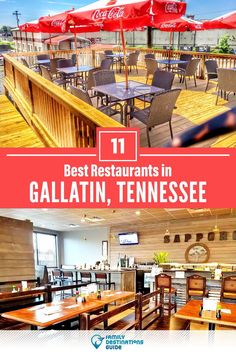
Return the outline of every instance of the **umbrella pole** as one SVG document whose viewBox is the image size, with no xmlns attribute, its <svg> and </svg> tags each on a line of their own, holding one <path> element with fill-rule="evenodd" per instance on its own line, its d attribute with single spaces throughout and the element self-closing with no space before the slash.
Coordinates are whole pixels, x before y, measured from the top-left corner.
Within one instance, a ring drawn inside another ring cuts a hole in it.
<svg viewBox="0 0 236 354">
<path fill-rule="evenodd" d="M 76 62 L 77 70 L 79 67 L 78 52 L 77 51 L 77 36 L 75 28 L 75 25 L 74 27 L 74 42 L 75 48 L 76 58 Z"/>
<path fill-rule="evenodd" d="M 125 41 L 123 28 L 123 24 L 122 20 L 120 20 L 121 34 L 122 45 L 124 54 L 124 58 L 125 74 L 126 90 L 128 90 L 128 70 L 126 54 L 126 46 Z"/>
</svg>

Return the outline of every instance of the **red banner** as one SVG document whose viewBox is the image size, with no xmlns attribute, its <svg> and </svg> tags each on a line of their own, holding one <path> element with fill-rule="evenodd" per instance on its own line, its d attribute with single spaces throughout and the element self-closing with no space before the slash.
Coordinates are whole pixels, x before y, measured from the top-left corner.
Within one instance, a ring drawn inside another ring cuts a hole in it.
<svg viewBox="0 0 236 354">
<path fill-rule="evenodd" d="M 236 193 L 235 185 L 236 173 L 235 165 L 236 161 L 236 149 L 177 148 L 179 149 L 139 148 L 139 131 L 135 129 L 99 129 L 97 148 L 82 149 L 1 149 L 0 154 L 1 179 L 0 192 L 0 207 L 9 208 L 40 208 L 44 207 L 61 208 L 93 208 L 97 207 L 108 208 L 151 208 L 162 207 L 169 208 L 183 207 L 199 208 L 212 207 L 216 208 L 235 207 Z"/>
</svg>

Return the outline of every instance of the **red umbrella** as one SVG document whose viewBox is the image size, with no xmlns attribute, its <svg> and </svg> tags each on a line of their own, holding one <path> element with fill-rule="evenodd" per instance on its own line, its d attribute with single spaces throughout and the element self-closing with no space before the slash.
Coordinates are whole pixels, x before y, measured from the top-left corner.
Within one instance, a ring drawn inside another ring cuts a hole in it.
<svg viewBox="0 0 236 354">
<path fill-rule="evenodd" d="M 194 20 L 183 16 L 175 20 L 170 21 L 156 24 L 154 22 L 153 24 L 156 28 L 162 31 L 171 32 L 178 32 L 193 31 L 204 30 L 203 23 L 199 21 Z"/>
<path fill-rule="evenodd" d="M 215 29 L 235 29 L 236 27 L 236 11 L 232 12 L 231 12 L 224 15 L 208 21 L 206 21 L 203 23 L 204 27 L 204 29 L 208 30 Z"/>
<path fill-rule="evenodd" d="M 79 25 L 85 25 L 100 24 L 103 30 L 114 31 L 120 30 L 121 34 L 122 44 L 124 52 L 124 59 L 126 78 L 126 86 L 128 89 L 128 69 L 126 63 L 126 50 L 124 36 L 124 30 L 134 30 L 146 26 L 152 26 L 152 21 L 156 21 L 160 20 L 163 21 L 177 18 L 184 14 L 186 9 L 186 3 L 182 2 L 166 0 L 98 0 L 98 1 L 69 13 L 67 17 L 69 24 Z"/>
<path fill-rule="evenodd" d="M 38 20 L 33 21 L 27 22 L 26 23 L 19 26 L 19 30 L 23 32 L 28 32 L 35 33 L 40 32 Z"/>
<path fill-rule="evenodd" d="M 69 29 L 67 21 L 67 15 L 75 9 L 73 7 L 73 9 L 66 11 L 62 13 L 57 14 L 50 16 L 50 15 L 39 18 L 39 24 L 41 32 L 54 33 L 62 33 L 69 32 Z"/>
</svg>

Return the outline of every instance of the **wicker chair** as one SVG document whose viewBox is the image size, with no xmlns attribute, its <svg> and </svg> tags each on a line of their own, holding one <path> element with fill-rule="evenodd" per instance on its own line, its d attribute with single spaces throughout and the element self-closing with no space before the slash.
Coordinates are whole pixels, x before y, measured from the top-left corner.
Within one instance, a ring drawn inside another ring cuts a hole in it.
<svg viewBox="0 0 236 354">
<path fill-rule="evenodd" d="M 158 68 L 158 65 L 156 60 L 152 58 L 145 58 L 146 70 L 147 71 L 146 74 L 146 83 L 148 82 L 149 76 L 150 75 L 154 75 L 154 74 Z"/>
<path fill-rule="evenodd" d="M 112 66 L 113 62 L 111 59 L 105 58 L 107 59 L 103 59 L 101 62 L 100 69 L 103 70 L 110 70 L 111 66 Z"/>
<path fill-rule="evenodd" d="M 191 300 L 191 297 L 195 297 L 199 298 L 200 297 L 201 299 L 208 296 L 208 292 L 206 289 L 206 278 L 199 275 L 195 275 L 194 273 L 194 275 L 187 277 L 186 286 L 186 301 L 187 301 Z"/>
<path fill-rule="evenodd" d="M 105 50 L 104 52 L 105 56 L 109 55 L 113 55 L 113 51 L 111 50 Z"/>
<path fill-rule="evenodd" d="M 62 60 L 58 60 L 57 63 L 57 68 L 73 67 L 74 66 L 73 61 L 72 59 L 60 59 Z"/>
<path fill-rule="evenodd" d="M 66 85 L 68 82 L 68 80 L 62 78 L 56 79 L 54 79 L 49 68 L 45 66 L 41 65 L 41 67 L 42 77 L 43 77 L 48 80 L 54 83 L 59 86 L 63 86 L 64 89 L 66 89 Z"/>
<path fill-rule="evenodd" d="M 186 78 L 189 77 L 193 77 L 194 81 L 195 87 L 197 87 L 196 76 L 197 71 L 199 63 L 200 63 L 200 59 L 196 58 L 192 59 L 190 60 L 192 61 L 189 61 L 186 67 L 186 69 L 184 69 L 179 72 L 181 76 L 181 81 L 184 82 L 185 82 L 185 87 L 187 90 L 187 82 Z"/>
<path fill-rule="evenodd" d="M 32 70 L 37 73 L 41 74 L 41 71 L 40 66 L 36 65 L 30 66 L 26 60 L 27 59 L 21 58 L 20 60 L 23 65 L 28 68 Z"/>
<path fill-rule="evenodd" d="M 37 60 L 50 60 L 50 55 L 45 54 L 41 54 L 36 56 Z"/>
<path fill-rule="evenodd" d="M 96 86 L 97 86 L 114 83 L 116 82 L 115 74 L 114 71 L 110 70 L 100 70 L 93 73 L 94 83 L 95 84 L 94 86 L 95 96 L 97 96 L 97 104 L 100 98 L 101 100 L 102 101 L 105 97 L 107 103 L 117 102 L 118 100 L 115 98 L 110 96 L 109 98 L 105 95 L 96 91 Z M 103 106 L 103 101 L 102 104 Z"/>
<path fill-rule="evenodd" d="M 218 74 L 218 88 L 216 101 L 216 105 L 218 104 L 219 94 L 223 92 L 224 94 L 224 98 L 228 100 L 229 98 L 230 93 L 236 93 L 236 70 L 232 69 L 228 69 L 220 68 L 217 70 Z"/>
<path fill-rule="evenodd" d="M 171 137 L 173 140 L 173 134 L 171 122 L 173 110 L 178 97 L 182 89 L 175 89 L 173 90 L 164 92 L 154 96 L 151 103 L 150 107 L 141 110 L 137 110 L 132 113 L 132 117 L 137 119 L 146 125 L 146 129 L 148 144 L 149 147 L 151 147 L 150 137 L 149 134 L 149 130 L 154 127 L 162 124 L 169 123 Z"/>
<path fill-rule="evenodd" d="M 157 69 L 153 75 L 152 86 L 158 87 L 163 89 L 166 91 L 167 91 L 171 90 L 175 75 L 174 73 L 168 71 L 162 70 Z M 138 98 L 140 100 L 144 102 L 144 107 L 147 102 L 150 104 L 154 96 L 152 95 L 146 95 Z"/>
<path fill-rule="evenodd" d="M 151 53 L 149 53 L 145 55 L 144 58 L 147 59 L 155 59 L 155 54 Z"/>
<path fill-rule="evenodd" d="M 207 83 L 206 87 L 205 92 L 207 91 L 209 85 L 209 81 L 214 79 L 218 79 L 218 72 L 217 74 L 218 65 L 216 60 L 207 60 L 205 63 L 206 68 L 207 72 Z"/>
<path fill-rule="evenodd" d="M 123 125 L 123 106 L 119 103 L 113 103 L 111 104 L 99 107 L 97 109 L 110 117 L 119 114 L 120 116 L 120 120 Z M 93 106 L 93 104 L 91 98 L 87 92 L 79 88 L 72 86 L 70 86 L 70 90 L 73 95 L 85 102 L 91 106 Z"/>
<path fill-rule="evenodd" d="M 57 69 L 58 65 L 57 67 L 57 63 L 58 61 L 64 59 L 62 58 L 54 58 L 50 60 L 50 70 L 52 75 L 56 75 L 58 74 Z"/>
<path fill-rule="evenodd" d="M 138 75 L 138 69 L 137 65 L 138 59 L 139 54 L 135 52 L 134 53 L 130 53 L 127 60 L 127 65 L 129 69 L 130 73 L 132 70 L 132 68 L 136 68 L 136 72 Z"/>
</svg>

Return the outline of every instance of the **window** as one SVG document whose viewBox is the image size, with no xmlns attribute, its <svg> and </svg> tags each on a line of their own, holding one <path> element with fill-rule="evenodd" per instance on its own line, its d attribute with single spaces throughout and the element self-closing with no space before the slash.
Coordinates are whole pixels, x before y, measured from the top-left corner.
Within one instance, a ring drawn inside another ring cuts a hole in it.
<svg viewBox="0 0 236 354">
<path fill-rule="evenodd" d="M 52 234 L 48 234 L 44 233 L 34 232 L 33 235 L 34 246 L 35 258 L 35 264 L 38 265 L 45 265 L 48 267 L 57 267 L 57 236 Z"/>
</svg>

